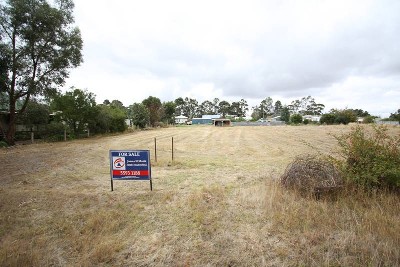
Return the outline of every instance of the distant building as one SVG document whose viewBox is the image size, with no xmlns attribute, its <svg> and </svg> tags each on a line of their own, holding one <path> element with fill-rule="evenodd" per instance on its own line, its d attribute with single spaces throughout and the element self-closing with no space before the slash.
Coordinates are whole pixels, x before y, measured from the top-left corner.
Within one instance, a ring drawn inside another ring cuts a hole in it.
<svg viewBox="0 0 400 267">
<path fill-rule="evenodd" d="M 231 120 L 229 119 L 214 119 L 213 122 L 214 126 L 218 126 L 222 127 L 231 126 Z"/>
<path fill-rule="evenodd" d="M 198 124 L 206 125 L 209 124 L 211 125 L 213 121 L 211 118 L 194 118 L 193 117 L 192 122 L 193 125 Z"/>
<path fill-rule="evenodd" d="M 270 122 L 274 122 L 279 121 L 281 120 L 281 116 L 274 116 L 276 117 L 272 117 L 270 121 Z"/>
<path fill-rule="evenodd" d="M 200 118 L 193 118 L 192 120 L 192 124 L 195 125 L 195 124 L 197 125 L 201 124 L 202 125 L 212 125 L 214 119 L 218 119 L 222 116 L 221 115 L 215 114 L 211 115 L 202 115 L 202 117 Z"/>
<path fill-rule="evenodd" d="M 304 115 L 303 118 L 304 121 L 306 119 L 313 122 L 320 122 L 321 116 L 315 115 Z"/>
<path fill-rule="evenodd" d="M 380 120 L 376 120 L 376 124 L 381 125 L 400 125 L 400 122 L 398 121 L 390 121 Z"/>
<path fill-rule="evenodd" d="M 178 124 L 186 124 L 187 120 L 188 122 L 188 117 L 181 115 L 176 117 L 175 118 L 175 123 Z"/>
<path fill-rule="evenodd" d="M 211 114 L 213 115 L 202 115 L 202 119 L 212 119 L 210 120 L 214 119 L 218 119 L 221 118 L 221 115 L 215 114 Z"/>
</svg>

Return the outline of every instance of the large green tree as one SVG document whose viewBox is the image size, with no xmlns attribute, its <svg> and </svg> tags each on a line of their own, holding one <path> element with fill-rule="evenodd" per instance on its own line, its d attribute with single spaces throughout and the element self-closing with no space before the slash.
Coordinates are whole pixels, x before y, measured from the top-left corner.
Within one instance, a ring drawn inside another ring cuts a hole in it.
<svg viewBox="0 0 400 267">
<path fill-rule="evenodd" d="M 159 122 L 161 117 L 162 105 L 160 99 L 156 97 L 150 96 L 149 97 L 142 101 L 142 104 L 147 107 L 148 110 L 150 115 L 150 122 L 151 126 L 155 126 L 157 122 Z"/>
<path fill-rule="evenodd" d="M 398 109 L 397 112 L 393 113 L 392 112 L 389 118 L 392 119 L 396 120 L 400 122 L 400 109 Z"/>
<path fill-rule="evenodd" d="M 231 106 L 229 102 L 224 100 L 220 102 L 219 103 L 218 105 L 219 109 L 219 113 L 221 114 L 224 119 L 228 113 L 229 115 L 230 109 L 231 111 Z"/>
<path fill-rule="evenodd" d="M 73 25 L 74 19 L 72 14 L 74 5 L 71 0 L 59 0 L 51 1 L 51 4 L 44 0 L 6 0 L 0 2 L 0 94 L 5 92 L 8 100 L 8 108 L 10 113 L 9 126 L 6 139 L 9 144 L 14 144 L 16 118 L 24 112 L 32 96 L 53 94 L 57 87 L 63 85 L 69 73 L 69 69 L 78 66 L 82 61 L 82 39 L 79 29 Z M 15 107 L 18 101 L 22 102 L 22 108 Z"/>
<path fill-rule="evenodd" d="M 202 115 L 210 115 L 214 114 L 214 106 L 212 102 L 208 100 L 204 100 L 206 101 L 203 101 L 199 107 L 199 109 Z"/>
<path fill-rule="evenodd" d="M 64 95 L 60 94 L 54 97 L 54 99 L 51 105 L 53 110 L 57 111 L 58 115 L 58 119 L 67 123 L 71 130 L 76 134 L 82 133 L 86 127 L 90 127 L 95 124 L 95 120 L 98 110 L 96 107 L 95 97 L 93 93 L 74 88 L 70 91 L 67 91 Z"/>
<path fill-rule="evenodd" d="M 277 100 L 274 105 L 274 115 L 276 116 L 280 116 L 283 108 L 283 106 L 280 100 Z"/>
<path fill-rule="evenodd" d="M 246 100 L 242 99 L 241 100 L 237 102 L 233 102 L 231 105 L 231 110 L 232 114 L 233 114 L 239 117 L 245 117 L 248 110 L 248 105 Z"/>
<path fill-rule="evenodd" d="M 129 107 L 129 117 L 132 121 L 133 125 L 134 125 L 140 128 L 145 128 L 146 126 L 150 121 L 150 115 L 149 111 L 145 105 L 141 103 L 135 103 Z"/>
<path fill-rule="evenodd" d="M 198 100 L 186 97 L 185 98 L 184 100 L 181 96 L 174 101 L 174 102 L 176 106 L 176 113 L 174 114 L 180 115 L 184 115 L 191 119 L 197 115 L 197 116 L 201 116 L 202 111 L 200 105 L 199 107 Z"/>
<path fill-rule="evenodd" d="M 162 104 L 163 108 L 163 116 L 162 120 L 166 123 L 169 124 L 174 123 L 175 119 L 175 110 L 176 106 L 174 102 L 170 101 L 169 102 L 165 102 Z"/>
<path fill-rule="evenodd" d="M 175 114 L 178 116 L 183 114 L 183 110 L 184 108 L 185 102 L 182 97 L 180 97 L 174 100 L 175 106 L 176 107 L 175 110 Z"/>
<path fill-rule="evenodd" d="M 290 111 L 288 107 L 286 106 L 282 107 L 282 108 L 280 112 L 280 120 L 286 122 L 284 123 L 289 123 L 290 119 Z"/>
<path fill-rule="evenodd" d="M 114 106 L 110 105 L 101 104 L 96 106 L 97 111 L 96 112 L 95 123 L 91 127 L 91 131 L 94 132 L 105 133 L 112 132 L 110 133 L 117 132 L 122 132 L 126 129 L 126 125 L 125 120 L 127 117 L 125 110 L 123 107 Z"/>
</svg>

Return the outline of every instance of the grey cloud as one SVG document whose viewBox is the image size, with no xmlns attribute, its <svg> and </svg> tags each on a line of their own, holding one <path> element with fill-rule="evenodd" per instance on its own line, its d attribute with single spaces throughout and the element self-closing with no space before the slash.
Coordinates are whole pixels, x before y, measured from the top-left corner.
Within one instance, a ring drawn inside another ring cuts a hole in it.
<svg viewBox="0 0 400 267">
<path fill-rule="evenodd" d="M 347 82 L 351 77 L 382 79 L 397 81 L 396 85 L 381 84 L 378 94 L 388 88 L 399 92 L 400 66 L 400 1 L 393 0 L 359 2 L 349 0 L 349 6 L 353 9 L 331 12 L 344 12 L 333 18 L 326 18 L 328 24 L 321 28 L 319 24 L 325 23 L 325 18 L 314 12 L 310 3 L 305 1 L 306 10 L 297 10 L 292 7 L 303 8 L 295 1 L 284 2 L 260 1 L 241 2 L 242 7 L 248 7 L 244 13 L 240 14 L 240 5 L 236 6 L 239 17 L 225 19 L 229 14 L 229 10 L 213 10 L 212 18 L 207 18 L 207 8 L 203 9 L 203 16 L 193 18 L 184 10 L 179 10 L 180 6 L 171 7 L 174 23 L 169 23 L 168 16 L 156 24 L 146 27 L 147 21 L 142 25 L 138 35 L 131 31 L 126 39 L 105 43 L 103 38 L 100 44 L 91 39 L 86 45 L 85 60 L 98 67 L 103 66 L 108 73 L 129 77 L 140 76 L 152 77 L 166 84 L 162 95 L 170 98 L 173 94 L 171 90 L 180 90 L 182 96 L 192 87 L 202 83 L 211 83 L 227 97 L 261 99 L 275 94 L 286 98 L 295 98 L 309 95 L 327 97 L 335 93 L 329 91 L 336 86 Z M 336 1 L 318 2 L 318 6 L 336 4 Z M 258 8 L 249 8 L 253 3 Z M 195 12 L 192 7 L 188 11 Z M 202 27 L 203 21 L 207 25 Z M 162 23 L 168 24 L 165 28 Z M 184 16 L 179 18 L 181 12 Z M 306 20 L 302 25 L 302 19 Z"/>
</svg>

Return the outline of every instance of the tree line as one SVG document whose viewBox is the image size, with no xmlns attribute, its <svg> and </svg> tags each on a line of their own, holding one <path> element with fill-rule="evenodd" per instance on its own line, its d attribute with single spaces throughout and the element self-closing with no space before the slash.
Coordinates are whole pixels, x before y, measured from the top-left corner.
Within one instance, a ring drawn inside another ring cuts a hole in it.
<svg viewBox="0 0 400 267">
<path fill-rule="evenodd" d="M 87 130 L 93 133 L 109 133 L 126 131 L 127 121 L 138 128 L 153 127 L 174 124 L 175 117 L 181 115 L 185 116 L 189 119 L 205 115 L 218 114 L 224 117 L 230 116 L 241 121 L 249 110 L 247 101 L 243 99 L 234 103 L 216 98 L 212 100 L 206 100 L 199 104 L 196 99 L 179 97 L 173 101 L 162 102 L 159 98 L 151 96 L 138 103 L 134 103 L 126 107 L 120 100 L 105 100 L 102 104 L 97 104 L 93 93 L 86 90 L 72 88 L 64 93 L 57 92 L 52 97 L 42 101 L 33 100 L 29 102 L 24 113 L 18 118 L 18 123 L 31 127 L 35 125 L 42 125 L 49 124 L 50 129 L 60 132 L 65 128 L 74 135 L 78 135 Z M 341 110 L 333 109 L 323 115 L 323 104 L 317 104 L 312 96 L 292 101 L 290 105 L 283 105 L 278 99 L 275 103 L 269 96 L 252 108 L 252 121 L 276 115 L 277 119 L 289 123 L 308 123 L 302 119 L 304 115 L 322 115 L 320 123 L 331 124 L 345 124 L 356 121 L 358 117 L 368 118 L 372 117 L 368 112 L 361 109 L 349 109 Z"/>
<path fill-rule="evenodd" d="M 62 95 L 57 89 L 64 85 L 71 69 L 80 65 L 83 61 L 82 53 L 83 41 L 78 27 L 74 25 L 73 9 L 74 5 L 72 0 L 47 1 L 43 0 L 0 0 L 0 106 L 7 114 L 7 130 L 0 122 L 0 133 L 10 145 L 15 144 L 16 124 L 21 123 L 28 125 L 47 124 L 47 132 L 56 132 L 65 127 L 74 134 L 78 134 L 87 129 L 95 133 L 125 131 L 125 119 L 129 118 L 137 127 L 155 126 L 173 123 L 176 115 L 184 115 L 190 119 L 208 114 L 220 114 L 224 117 L 229 115 L 242 119 L 250 109 L 245 99 L 232 102 L 216 98 L 199 103 L 196 99 L 179 97 L 173 101 L 163 102 L 156 97 L 150 96 L 139 103 L 124 107 L 119 100 L 105 101 L 101 104 L 96 104 L 95 97 L 91 92 L 74 88 Z M 269 96 L 252 108 L 252 119 L 257 120 L 272 116 L 279 117 L 282 121 L 298 123 L 304 115 L 322 115 L 325 105 L 317 102 L 313 97 L 307 96 L 285 105 L 279 100 L 275 101 Z M 335 110 L 323 115 L 323 122 L 328 123 L 347 123 L 353 121 L 357 111 L 345 110 Z M 398 111 L 392 118 L 398 118 Z"/>
<path fill-rule="evenodd" d="M 127 120 L 136 128 L 155 127 L 173 124 L 176 116 L 183 115 L 190 119 L 204 115 L 219 114 L 224 117 L 229 116 L 240 120 L 244 118 L 249 110 L 249 107 L 246 100 L 242 99 L 236 102 L 230 102 L 216 98 L 199 103 L 196 99 L 179 97 L 173 101 L 162 102 L 159 98 L 151 96 L 138 103 L 134 103 L 126 107 L 120 100 L 105 100 L 102 104 L 97 104 L 93 93 L 86 90 L 72 88 L 64 93 L 56 92 L 50 97 L 40 99 L 33 99 L 26 105 L 25 112 L 21 113 L 16 122 L 32 129 L 39 125 L 43 126 L 42 136 L 60 136 L 66 129 L 73 137 L 88 131 L 94 134 L 122 132 L 127 129 Z M 303 119 L 303 115 L 321 115 L 320 124 L 346 124 L 357 121 L 357 118 L 362 117 L 366 120 L 373 118 L 368 112 L 361 109 L 347 109 L 343 110 L 333 109 L 323 114 L 324 105 L 315 102 L 314 97 L 309 96 L 293 101 L 288 105 L 283 105 L 280 99 L 274 102 L 271 97 L 264 98 L 258 105 L 251 108 L 252 121 L 272 116 L 277 116 L 279 120 L 289 123 L 309 123 Z M 400 120 L 400 109 L 395 113 L 391 114 L 390 119 Z M 21 102 L 16 102 L 16 108 L 25 104 Z"/>
</svg>

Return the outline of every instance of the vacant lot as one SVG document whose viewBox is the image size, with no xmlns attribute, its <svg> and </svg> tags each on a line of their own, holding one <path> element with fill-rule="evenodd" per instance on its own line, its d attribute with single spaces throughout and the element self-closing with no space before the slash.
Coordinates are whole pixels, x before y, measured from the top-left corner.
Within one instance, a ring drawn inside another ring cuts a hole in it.
<svg viewBox="0 0 400 267">
<path fill-rule="evenodd" d="M 336 149 L 336 142 L 330 134 L 340 134 L 350 130 L 350 126 L 247 127 L 216 128 L 211 126 L 199 127 L 194 126 L 162 129 L 61 143 L 35 144 L 0 150 L 0 266 L 63 266 L 67 265 L 94 266 L 102 265 L 125 266 L 215 266 L 286 266 L 293 265 L 322 266 L 354 265 L 391 266 L 400 265 L 400 216 L 399 197 L 388 194 L 356 195 L 352 198 L 344 196 L 335 201 L 318 201 L 303 198 L 279 188 L 275 183 L 287 165 L 296 155 L 315 152 L 330 153 Z M 157 138 L 158 162 L 152 161 L 153 191 L 149 190 L 149 183 L 141 181 L 114 181 L 114 192 L 110 192 L 109 149 L 150 149 L 154 160 L 154 138 Z M 171 163 L 171 136 L 175 142 L 175 160 Z M 393 128 L 393 132 L 399 132 L 400 128 Z"/>
</svg>

